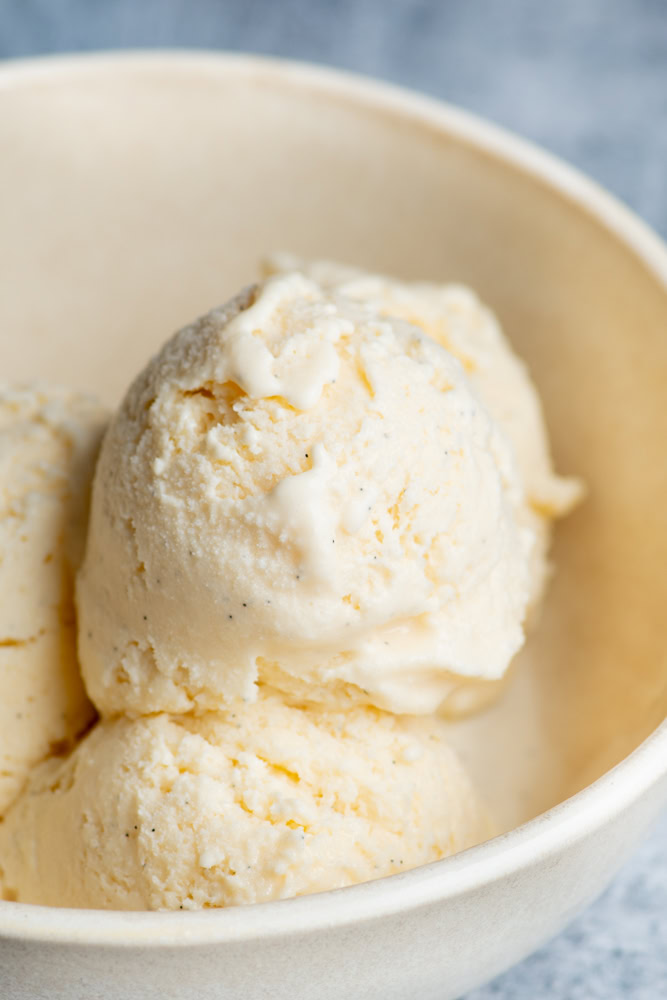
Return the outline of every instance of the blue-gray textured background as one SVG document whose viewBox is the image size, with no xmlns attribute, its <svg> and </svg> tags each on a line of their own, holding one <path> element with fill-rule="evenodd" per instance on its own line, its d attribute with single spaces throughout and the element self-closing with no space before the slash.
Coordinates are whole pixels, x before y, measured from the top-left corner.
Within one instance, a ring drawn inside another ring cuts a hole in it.
<svg viewBox="0 0 667 1000">
<path fill-rule="evenodd" d="M 620 197 L 667 237 L 667 0 L 353 0 L 5 0 L 0 0 L 0 58 L 64 51 L 130 47 L 200 47 L 251 51 L 325 63 L 388 79 L 464 106 L 536 141 L 583 169 Z M 667 997 L 667 821 L 667 816 L 602 898 L 555 941 L 488 986 L 469 995 L 468 1000 L 660 1000 Z"/>
</svg>

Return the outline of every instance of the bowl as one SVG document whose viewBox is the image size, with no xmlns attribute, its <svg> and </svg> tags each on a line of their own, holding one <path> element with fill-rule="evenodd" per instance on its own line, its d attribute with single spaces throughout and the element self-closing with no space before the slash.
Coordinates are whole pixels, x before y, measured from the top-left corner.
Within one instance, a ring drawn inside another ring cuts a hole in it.
<svg viewBox="0 0 667 1000">
<path fill-rule="evenodd" d="M 323 69 L 244 56 L 177 53 L 123 53 L 8 63 L 0 71 L 0 274 L 0 362 L 4 379 L 46 378 L 93 389 L 114 402 L 131 376 L 169 333 L 252 280 L 261 253 L 283 247 L 307 256 L 326 256 L 398 275 L 469 283 L 494 308 L 541 391 L 559 469 L 585 477 L 589 499 L 557 530 L 554 577 L 539 626 L 527 643 L 501 701 L 482 715 L 450 726 L 451 734 L 507 833 L 458 856 L 376 882 L 272 904 L 197 913 L 118 913 L 0 904 L 0 966 L 4 997 L 37 998 L 187 998 L 453 998 L 494 975 L 542 944 L 600 892 L 667 800 L 666 518 L 667 250 L 636 218 L 593 184 L 545 153 L 453 108 L 385 86 Z"/>
</svg>

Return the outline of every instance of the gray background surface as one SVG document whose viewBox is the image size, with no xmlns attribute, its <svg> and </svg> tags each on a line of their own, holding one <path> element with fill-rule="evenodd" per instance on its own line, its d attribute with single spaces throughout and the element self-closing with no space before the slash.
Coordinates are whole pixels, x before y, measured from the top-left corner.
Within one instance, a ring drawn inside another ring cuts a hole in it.
<svg viewBox="0 0 667 1000">
<path fill-rule="evenodd" d="M 631 206 L 661 234 L 667 237 L 667 0 L 373 0 L 70 0 L 0 0 L 0 58 L 64 51 L 128 47 L 200 47 L 250 51 L 320 62 L 350 69 L 412 87 L 468 108 L 542 144 L 587 172 Z M 602 898 L 551 944 L 465 1000 L 621 1000 L 660 1000 L 667 997 L 667 816 Z"/>
</svg>

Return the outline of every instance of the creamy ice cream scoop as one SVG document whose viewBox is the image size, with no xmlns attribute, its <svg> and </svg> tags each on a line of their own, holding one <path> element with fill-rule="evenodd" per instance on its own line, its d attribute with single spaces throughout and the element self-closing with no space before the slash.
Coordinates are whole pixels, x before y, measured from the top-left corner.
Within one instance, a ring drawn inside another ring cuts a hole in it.
<svg viewBox="0 0 667 1000">
<path fill-rule="evenodd" d="M 195 909 L 265 901 L 335 888 L 395 873 L 466 848 L 491 835 L 487 817 L 454 753 L 443 743 L 433 719 L 405 720 L 364 707 L 340 712 L 287 706 L 279 697 L 263 691 L 256 703 L 198 717 L 158 715 L 134 720 L 121 719 L 98 724 L 67 760 L 51 760 L 35 769 L 28 786 L 0 825 L 0 851 L 7 894 L 20 901 L 63 906 L 121 909 Z"/>
<path fill-rule="evenodd" d="M 549 572 L 548 551 L 551 539 L 553 519 L 567 514 L 583 495 L 583 485 L 579 479 L 556 475 L 551 461 L 548 437 L 540 400 L 525 364 L 514 352 L 497 319 L 470 288 L 460 285 L 419 281 L 407 282 L 326 260 L 304 260 L 288 252 L 270 254 L 264 261 L 262 270 L 265 276 L 298 271 L 332 292 L 366 305 L 378 314 L 410 322 L 448 350 L 462 364 L 471 385 L 511 444 L 524 492 L 524 502 L 517 510 L 518 517 L 536 537 L 531 559 L 531 618 L 538 610 Z M 473 706 L 494 695 L 492 691 L 467 687 L 458 691 L 456 699 L 464 707 Z"/>
<path fill-rule="evenodd" d="M 237 697 L 253 699 L 258 680 L 299 698 L 333 704 L 366 703 L 398 713 L 432 713 L 464 684 L 501 677 L 523 640 L 522 621 L 538 585 L 532 567 L 539 534 L 528 517 L 525 489 L 511 442 L 473 389 L 461 361 L 417 327 L 327 289 L 297 272 L 270 278 L 174 336 L 131 386 L 106 435 L 96 473 L 86 557 L 78 582 L 80 656 L 89 694 L 103 714 L 215 710 Z"/>
<path fill-rule="evenodd" d="M 0 816 L 20 789 L 31 766 L 53 752 L 62 752 L 91 721 L 95 713 L 85 694 L 78 670 L 73 599 L 73 577 L 83 549 L 88 498 L 94 463 L 107 415 L 91 398 L 54 387 L 0 385 L 0 653 Z"/>
</svg>

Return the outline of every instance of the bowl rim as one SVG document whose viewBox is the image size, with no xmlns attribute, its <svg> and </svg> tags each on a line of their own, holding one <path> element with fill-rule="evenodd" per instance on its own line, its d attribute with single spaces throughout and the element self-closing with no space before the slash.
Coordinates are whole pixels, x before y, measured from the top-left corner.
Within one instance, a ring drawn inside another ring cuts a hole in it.
<svg viewBox="0 0 667 1000">
<path fill-rule="evenodd" d="M 553 855 L 566 844 L 578 841 L 620 814 L 667 775 L 667 718 L 633 752 L 587 787 L 533 819 L 499 837 L 451 857 L 395 875 L 341 889 L 272 902 L 205 911 L 164 912 L 67 909 L 0 901 L 0 938 L 119 947 L 180 947 L 273 939 L 366 922 L 459 896 L 487 885 Z M 667 292 L 667 246 L 643 221 L 599 185 L 552 154 L 498 126 L 440 100 L 358 74 L 305 62 L 249 54 L 183 49 L 134 49 L 44 56 L 6 61 L 0 67 L 0 95 L 36 82 L 89 73 L 121 74 L 130 72 L 195 74 L 208 77 L 269 78 L 276 85 L 306 87 L 426 127 L 497 161 L 556 193 L 627 247 Z"/>
</svg>

